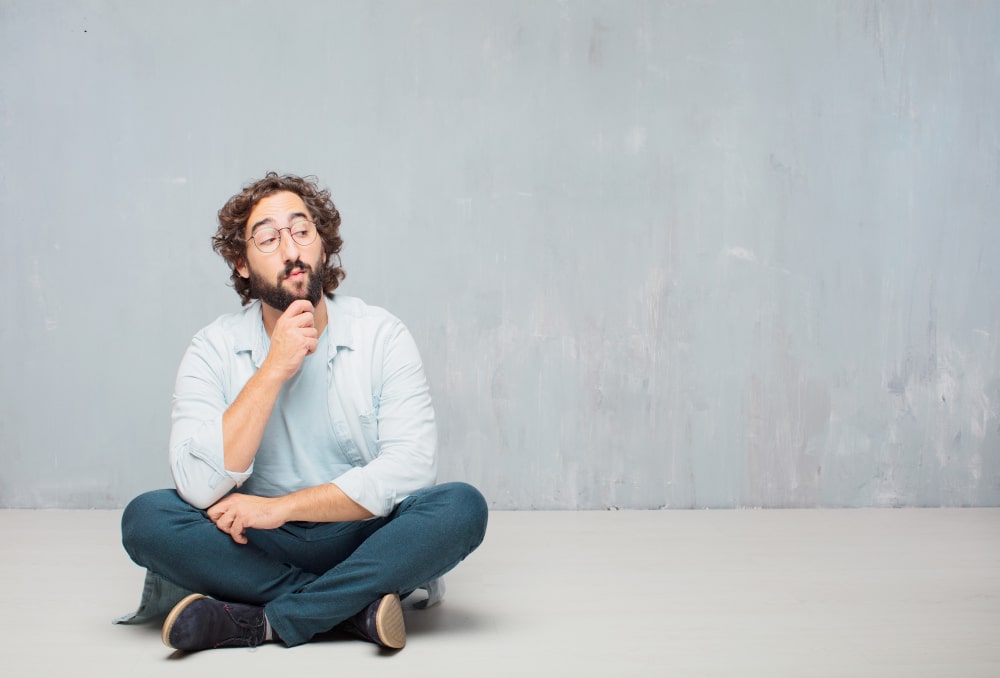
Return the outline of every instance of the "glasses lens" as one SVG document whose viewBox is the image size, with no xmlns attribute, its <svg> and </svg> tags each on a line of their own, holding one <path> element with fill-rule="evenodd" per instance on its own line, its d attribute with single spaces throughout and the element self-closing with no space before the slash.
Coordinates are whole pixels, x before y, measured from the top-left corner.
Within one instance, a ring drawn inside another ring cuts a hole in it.
<svg viewBox="0 0 1000 678">
<path fill-rule="evenodd" d="M 278 246 L 280 238 L 277 230 L 273 228 L 262 228 L 254 234 L 253 239 L 255 244 L 261 252 L 268 253 L 275 251 Z"/>
<path fill-rule="evenodd" d="M 300 221 L 293 224 L 290 228 L 291 237 L 298 245 L 305 246 L 311 244 L 317 236 L 317 230 L 315 224 L 307 221 Z"/>
</svg>

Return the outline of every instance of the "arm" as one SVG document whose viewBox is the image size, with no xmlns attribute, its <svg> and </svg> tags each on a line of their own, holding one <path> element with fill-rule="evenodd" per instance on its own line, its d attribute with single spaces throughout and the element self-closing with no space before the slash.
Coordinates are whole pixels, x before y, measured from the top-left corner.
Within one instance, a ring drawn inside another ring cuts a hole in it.
<svg viewBox="0 0 1000 678">
<path fill-rule="evenodd" d="M 317 349 L 317 335 L 310 302 L 298 300 L 291 305 L 278 320 L 271 334 L 271 347 L 260 369 L 251 376 L 231 405 L 226 404 L 225 384 L 233 375 L 225 375 L 228 357 L 221 354 L 219 343 L 200 335 L 193 341 L 182 362 L 176 387 L 170 445 L 171 467 L 178 493 L 189 503 L 199 508 L 207 508 L 249 477 L 254 459 L 272 409 L 284 382 L 297 371 L 304 357 Z"/>
<path fill-rule="evenodd" d="M 297 372 L 304 358 L 316 350 L 319 335 L 314 324 L 313 307 L 307 300 L 295 300 L 279 318 L 271 334 L 271 344 L 267 356 L 259 369 L 246 384 L 234 402 L 225 412 L 222 419 L 225 468 L 232 471 L 245 472 L 253 462 L 268 421 L 283 384 Z"/>
<path fill-rule="evenodd" d="M 297 491 L 280 497 L 261 497 L 235 493 L 228 495 L 208 509 L 208 514 L 219 529 L 228 534 L 238 543 L 247 544 L 245 529 L 275 529 L 290 521 L 331 522 L 363 520 L 377 515 L 386 516 L 397 503 L 416 490 L 433 485 L 436 475 L 436 429 L 429 391 L 416 347 L 409 332 L 398 322 L 382 328 L 372 341 L 377 348 L 369 358 L 378 361 L 375 371 L 367 361 L 363 369 L 382 375 L 372 390 L 378 394 L 376 449 L 371 451 L 376 455 L 365 466 L 352 469 L 331 482 Z"/>
<path fill-rule="evenodd" d="M 376 516 L 387 516 L 398 503 L 417 490 L 432 486 L 436 480 L 437 431 L 431 397 L 418 350 L 412 336 L 402 323 L 397 321 L 380 328 L 374 340 L 375 349 L 371 358 L 375 365 L 372 391 L 376 399 L 375 416 L 367 423 L 371 428 L 366 437 L 366 465 L 351 469 L 333 481 L 347 496 Z"/>
<path fill-rule="evenodd" d="M 208 509 L 207 514 L 219 529 L 228 534 L 238 543 L 244 544 L 248 542 L 245 533 L 246 528 L 263 529 L 275 529 L 290 521 L 327 522 L 353 521 L 369 519 L 373 514 L 346 496 L 335 484 L 325 484 L 293 492 L 285 496 L 270 498 L 236 493 L 228 495 Z"/>
</svg>

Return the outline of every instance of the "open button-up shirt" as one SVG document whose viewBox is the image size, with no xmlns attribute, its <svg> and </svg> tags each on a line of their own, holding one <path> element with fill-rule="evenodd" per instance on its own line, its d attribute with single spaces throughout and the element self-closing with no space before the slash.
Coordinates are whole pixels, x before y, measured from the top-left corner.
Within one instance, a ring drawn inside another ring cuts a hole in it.
<svg viewBox="0 0 1000 678">
<path fill-rule="evenodd" d="M 403 323 L 385 310 L 339 294 L 332 299 L 324 297 L 328 313 L 325 362 L 314 355 L 299 369 L 325 369 L 327 404 L 300 403 L 283 387 L 271 417 L 282 416 L 284 428 L 305 433 L 298 437 L 265 436 L 258 457 L 266 451 L 268 462 L 261 478 L 254 478 L 254 463 L 244 473 L 224 469 L 222 417 L 252 375 L 260 368 L 270 348 L 258 300 L 239 311 L 222 316 L 195 335 L 181 362 L 175 386 L 169 453 L 171 469 L 178 493 L 193 506 L 206 509 L 236 487 L 250 494 L 271 496 L 333 481 L 346 495 L 376 516 L 385 516 L 412 492 L 436 483 L 436 427 L 429 389 L 415 342 Z M 314 421 L 325 414 L 329 422 Z M 310 464 L 296 463 L 308 457 Z"/>
</svg>

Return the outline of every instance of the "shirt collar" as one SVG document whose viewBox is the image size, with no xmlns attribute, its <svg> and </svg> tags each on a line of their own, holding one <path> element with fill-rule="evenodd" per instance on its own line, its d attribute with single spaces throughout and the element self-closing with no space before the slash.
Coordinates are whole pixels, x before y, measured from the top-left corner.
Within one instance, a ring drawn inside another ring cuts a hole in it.
<svg viewBox="0 0 1000 678">
<path fill-rule="evenodd" d="M 250 352 L 254 363 L 258 368 L 262 364 L 270 345 L 263 323 L 260 299 L 258 299 L 245 306 L 238 324 L 234 345 L 235 352 Z M 349 315 L 339 310 L 335 299 L 330 299 L 324 295 L 323 299 L 327 307 L 328 356 L 331 361 L 336 355 L 339 348 L 353 349 L 353 334 Z"/>
<path fill-rule="evenodd" d="M 342 310 L 335 295 L 333 299 L 323 296 L 327 307 L 327 331 L 329 339 L 329 354 L 330 360 L 335 356 L 339 348 L 345 348 L 353 350 L 354 346 L 351 316 Z"/>
</svg>

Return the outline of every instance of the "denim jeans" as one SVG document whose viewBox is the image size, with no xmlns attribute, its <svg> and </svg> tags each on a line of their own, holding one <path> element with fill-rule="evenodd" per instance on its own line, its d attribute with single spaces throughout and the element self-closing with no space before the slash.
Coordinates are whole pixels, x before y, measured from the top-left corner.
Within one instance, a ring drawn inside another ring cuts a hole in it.
<svg viewBox="0 0 1000 678">
<path fill-rule="evenodd" d="M 123 546 L 134 562 L 180 586 L 224 601 L 263 605 L 271 626 L 288 647 L 304 643 L 317 634 L 328 631 L 386 593 L 406 595 L 452 569 L 483 542 L 488 517 L 487 504 L 478 490 L 464 483 L 446 483 L 416 492 L 400 503 L 389 516 L 364 521 L 333 523 L 289 523 L 275 530 L 246 530 L 249 543 L 243 546 L 218 529 L 204 511 L 190 506 L 173 490 L 157 490 L 140 495 L 127 506 L 122 517 Z"/>
</svg>

